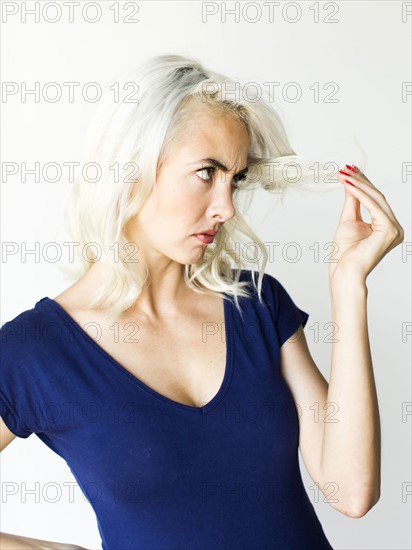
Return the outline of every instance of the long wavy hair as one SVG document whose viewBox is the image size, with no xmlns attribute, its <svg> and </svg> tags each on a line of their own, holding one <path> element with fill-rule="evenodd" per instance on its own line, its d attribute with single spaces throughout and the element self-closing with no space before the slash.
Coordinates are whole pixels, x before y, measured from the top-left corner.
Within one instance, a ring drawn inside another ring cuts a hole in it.
<svg viewBox="0 0 412 550">
<path fill-rule="evenodd" d="M 261 302 L 262 280 L 268 259 L 265 245 L 243 218 L 250 205 L 254 188 L 261 188 L 281 195 L 290 187 L 313 190 L 339 188 L 337 184 L 314 183 L 313 160 L 298 156 L 289 143 L 283 123 L 263 90 L 249 87 L 246 92 L 234 97 L 233 89 L 238 83 L 203 66 L 198 59 L 177 55 L 160 55 L 146 60 L 137 67 L 114 81 L 99 105 L 88 131 L 83 150 L 83 169 L 75 181 L 66 205 L 64 224 L 66 232 L 75 244 L 75 250 L 80 266 L 61 266 L 67 277 L 77 279 L 88 271 L 96 260 L 103 262 L 104 281 L 90 296 L 90 307 L 103 308 L 115 317 L 133 306 L 149 278 L 149 274 L 133 256 L 134 243 L 128 243 L 125 230 L 128 223 L 140 210 L 156 184 L 156 177 L 168 147 L 178 134 L 191 109 L 198 102 L 222 113 L 230 113 L 246 127 L 249 136 L 248 173 L 240 188 L 233 192 L 235 215 L 222 225 L 213 243 L 206 247 L 201 261 L 182 267 L 187 286 L 197 293 L 217 295 L 233 300 L 241 313 L 238 297 L 251 297 L 247 282 L 240 281 L 240 270 L 250 267 L 234 249 L 242 240 L 261 251 L 252 280 Z"/>
</svg>

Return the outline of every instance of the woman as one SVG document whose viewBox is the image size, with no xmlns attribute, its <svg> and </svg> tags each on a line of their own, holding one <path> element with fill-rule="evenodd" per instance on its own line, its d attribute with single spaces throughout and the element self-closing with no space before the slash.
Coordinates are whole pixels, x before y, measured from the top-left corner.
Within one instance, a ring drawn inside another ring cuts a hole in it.
<svg viewBox="0 0 412 550">
<path fill-rule="evenodd" d="M 282 192 L 287 185 L 281 174 L 284 162 L 296 158 L 278 116 L 265 99 L 232 101 L 224 97 L 222 83 L 232 81 L 201 66 L 197 60 L 178 56 L 161 56 L 147 60 L 121 89 L 138 84 L 139 94 L 96 116 L 97 140 L 93 133 L 85 158 L 95 161 L 101 177 L 77 180 L 67 218 L 82 265 L 79 279 L 54 299 L 46 297 L 2 327 L 2 370 L 1 405 L 3 449 L 13 438 L 34 434 L 65 459 L 96 514 L 103 550 L 170 549 L 331 549 L 303 485 L 298 462 L 298 446 L 308 471 L 335 510 L 355 519 L 366 514 L 380 498 L 380 425 L 366 321 L 367 276 L 385 255 L 403 241 L 403 230 L 383 196 L 358 168 L 347 165 L 337 178 L 344 186 L 345 202 L 335 237 L 338 262 L 330 264 L 330 289 L 334 322 L 339 326 L 339 338 L 334 342 L 329 386 L 311 358 L 303 330 L 309 315 L 296 306 L 279 280 L 263 272 L 268 258 L 264 246 L 239 213 L 241 190 L 258 186 Z M 234 252 L 236 233 L 245 235 L 260 248 L 264 259 L 256 274 L 244 268 Z M 2 547 L 63 548 L 63 544 L 3 534 Z M 330 404 L 338 405 L 338 422 L 326 422 Z M 371 225 L 361 220 L 360 203 L 371 213 Z M 320 420 L 313 423 L 313 403 L 319 403 Z M 98 334 L 96 341 L 86 332 L 91 324 Z M 33 325 L 43 337 L 34 337 Z"/>
</svg>

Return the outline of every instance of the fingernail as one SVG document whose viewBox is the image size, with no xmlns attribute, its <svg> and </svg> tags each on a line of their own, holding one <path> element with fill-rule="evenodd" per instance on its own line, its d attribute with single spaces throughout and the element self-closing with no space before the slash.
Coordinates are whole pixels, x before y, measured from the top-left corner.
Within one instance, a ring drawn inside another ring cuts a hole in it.
<svg viewBox="0 0 412 550">
<path fill-rule="evenodd" d="M 350 176 L 350 174 L 348 174 L 345 172 L 341 170 L 339 170 L 339 174 L 340 173 L 343 175 Z"/>
<path fill-rule="evenodd" d="M 345 179 L 344 181 L 349 184 L 353 186 L 356 186 L 350 182 L 349 181 Z M 339 180 L 338 181 L 341 183 L 344 183 Z"/>
<path fill-rule="evenodd" d="M 360 171 L 355 165 L 351 166 L 346 164 L 347 165 L 345 165 L 347 169 L 356 173 Z"/>
</svg>

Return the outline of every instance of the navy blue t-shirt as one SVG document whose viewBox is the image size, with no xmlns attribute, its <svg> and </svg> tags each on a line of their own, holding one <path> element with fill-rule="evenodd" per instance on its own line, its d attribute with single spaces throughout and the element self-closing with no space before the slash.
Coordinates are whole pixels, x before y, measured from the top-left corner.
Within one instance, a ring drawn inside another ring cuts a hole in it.
<svg viewBox="0 0 412 550">
<path fill-rule="evenodd" d="M 299 426 L 297 409 L 279 368 L 279 348 L 301 325 L 305 326 L 309 315 L 297 307 L 281 283 L 268 273 L 263 277 L 262 306 L 250 278 L 252 271 L 242 269 L 241 280 L 249 280 L 253 298 L 240 298 L 242 317 L 231 300 L 224 300 L 226 343 L 226 370 L 220 389 L 210 402 L 201 407 L 181 404 L 158 393 L 139 380 L 113 358 L 54 300 L 44 296 L 32 309 L 23 312 L 1 327 L 1 362 L 0 415 L 10 430 L 19 437 L 25 438 L 34 433 L 53 451 L 64 459 L 95 512 L 104 550 L 332 550 L 303 484 L 298 461 Z"/>
</svg>

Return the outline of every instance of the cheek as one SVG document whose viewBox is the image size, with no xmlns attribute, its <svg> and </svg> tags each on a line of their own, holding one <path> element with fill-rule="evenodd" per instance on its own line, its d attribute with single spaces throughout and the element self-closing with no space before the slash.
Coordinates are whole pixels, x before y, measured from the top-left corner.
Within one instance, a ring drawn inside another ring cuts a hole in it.
<svg viewBox="0 0 412 550">
<path fill-rule="evenodd" d="M 183 180 L 167 187 L 165 186 L 162 191 L 161 198 L 159 201 L 159 209 L 163 212 L 170 212 L 174 215 L 185 212 L 185 214 L 198 210 L 201 206 L 204 195 L 204 191 L 200 185 L 196 185 L 196 182 Z"/>
<path fill-rule="evenodd" d="M 140 210 L 138 216 L 138 222 L 144 225 L 149 225 L 155 221 L 157 214 L 158 206 L 156 200 L 152 193 L 146 201 Z"/>
</svg>

